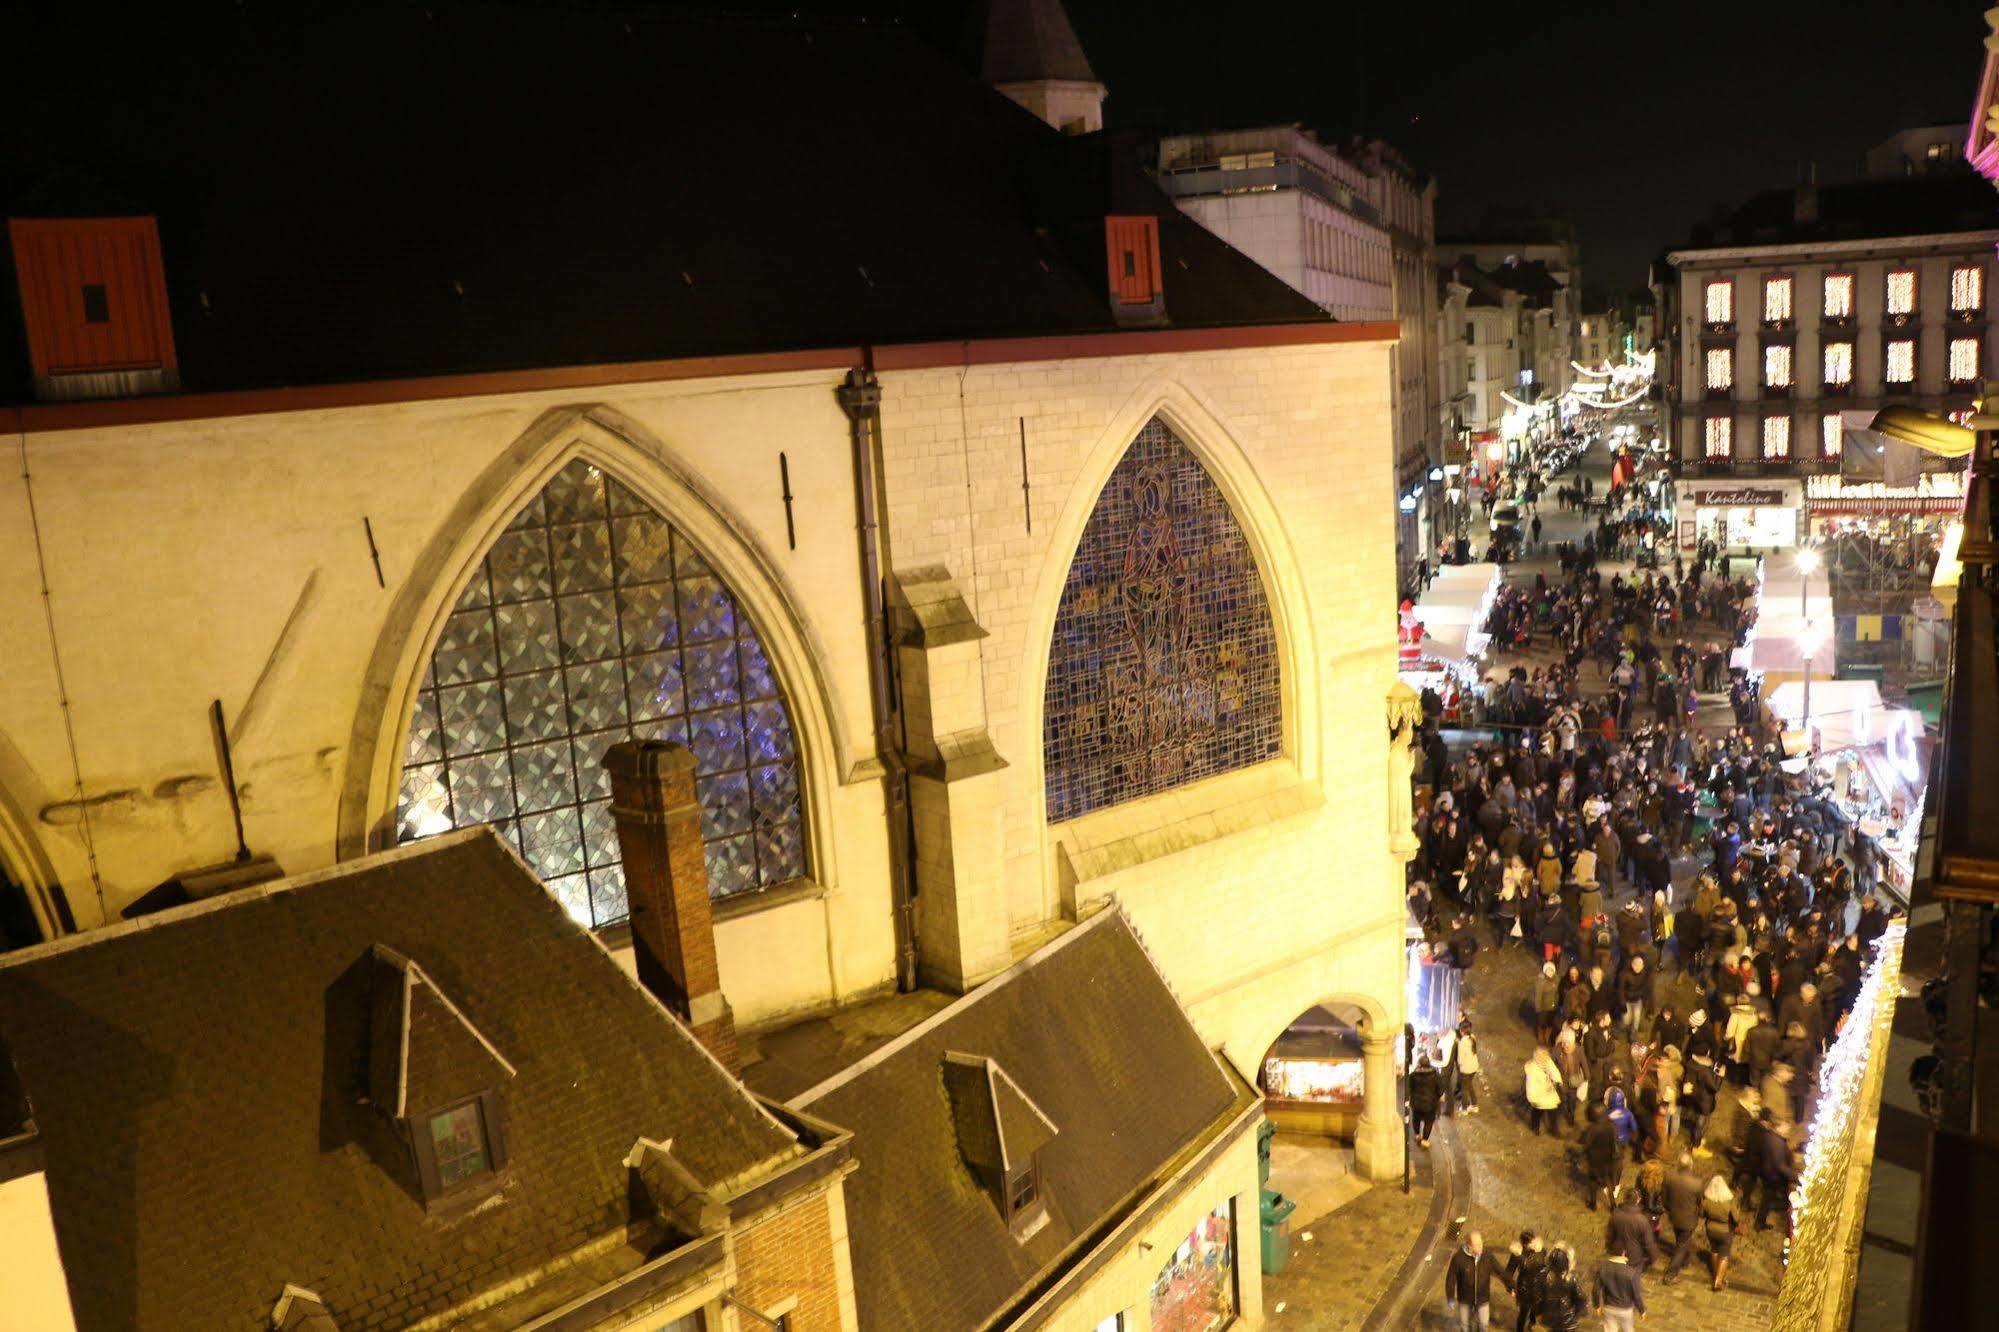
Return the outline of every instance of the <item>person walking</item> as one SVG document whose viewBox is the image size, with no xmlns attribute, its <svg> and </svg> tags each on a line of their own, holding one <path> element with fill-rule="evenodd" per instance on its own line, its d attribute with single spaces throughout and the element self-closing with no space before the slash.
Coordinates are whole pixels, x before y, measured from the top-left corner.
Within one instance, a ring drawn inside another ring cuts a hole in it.
<svg viewBox="0 0 1999 1332">
<path fill-rule="evenodd" d="M 1737 1209 L 1736 1200 L 1724 1174 L 1717 1174 L 1711 1178 L 1702 1195 L 1701 1214 L 1707 1243 L 1712 1289 L 1718 1291 L 1726 1289 L 1726 1273 L 1731 1254 L 1733 1237 L 1741 1229 L 1741 1218 Z"/>
<path fill-rule="evenodd" d="M 1442 1097 L 1442 1078 L 1427 1054 L 1420 1057 L 1416 1067 L 1408 1076 L 1408 1092 L 1414 1134 L 1419 1145 L 1427 1149 Z"/>
<path fill-rule="evenodd" d="M 1542 1240 L 1538 1234 L 1530 1230 L 1522 1232 L 1518 1241 L 1510 1247 L 1510 1259 L 1500 1274 L 1502 1282 L 1513 1296 L 1516 1308 L 1515 1332 L 1527 1332 L 1539 1309 L 1547 1259 Z"/>
<path fill-rule="evenodd" d="M 1482 1332 L 1490 1326 L 1490 1287 L 1497 1268 L 1494 1259 L 1484 1251 L 1482 1234 L 1475 1230 L 1467 1233 L 1463 1245 L 1453 1254 L 1446 1271 L 1445 1286 L 1446 1311 L 1450 1326 L 1464 1332 Z"/>
<path fill-rule="evenodd" d="M 1573 1255 L 1566 1245 L 1559 1245 L 1550 1254 L 1542 1280 L 1537 1316 L 1550 1332 L 1578 1332 L 1587 1303 L 1583 1291 L 1572 1274 Z"/>
<path fill-rule="evenodd" d="M 1562 1102 L 1561 1090 L 1564 1079 L 1548 1047 L 1539 1045 L 1524 1067 L 1524 1089 L 1530 1112 L 1530 1130 L 1538 1136 L 1544 1129 L 1551 1135 L 1556 1134 L 1556 1114 Z"/>
<path fill-rule="evenodd" d="M 1645 1315 L 1641 1268 L 1633 1262 L 1620 1245 L 1613 1245 L 1597 1270 L 1593 1288 L 1593 1305 L 1602 1316 L 1605 1332 L 1633 1332 L 1637 1319 Z"/>
<path fill-rule="evenodd" d="M 1673 1231 L 1674 1248 L 1663 1279 L 1666 1284 L 1672 1284 L 1691 1258 L 1696 1234 L 1702 1229 L 1702 1181 L 1694 1168 L 1691 1153 L 1682 1152 L 1675 1168 L 1667 1174 L 1663 1188 L 1666 1219 Z"/>
<path fill-rule="evenodd" d="M 1606 1250 L 1612 1252 L 1622 1252 L 1638 1271 L 1644 1271 L 1657 1258 L 1658 1248 L 1651 1221 L 1641 1206 L 1639 1189 L 1626 1189 L 1608 1220 L 1606 1235 Z"/>
<path fill-rule="evenodd" d="M 1456 1071 L 1456 1102 L 1454 1110 L 1469 1114 L 1479 1113 L 1477 1079 L 1481 1069 L 1478 1051 L 1478 1043 L 1469 1020 L 1462 1020 L 1458 1028 L 1455 1050 Z"/>
<path fill-rule="evenodd" d="M 1616 1129 L 1600 1104 L 1590 1103 L 1587 1112 L 1587 1125 L 1582 1136 L 1582 1151 L 1587 1173 L 1587 1206 L 1595 1212 L 1600 1196 L 1609 1207 L 1621 1174 L 1621 1152 Z"/>
</svg>

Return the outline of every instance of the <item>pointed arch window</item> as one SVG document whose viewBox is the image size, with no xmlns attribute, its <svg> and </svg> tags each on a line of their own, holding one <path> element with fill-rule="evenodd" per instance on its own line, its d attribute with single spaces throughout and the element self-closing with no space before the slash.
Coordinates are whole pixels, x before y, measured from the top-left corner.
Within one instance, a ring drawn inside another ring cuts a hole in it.
<svg viewBox="0 0 1999 1332">
<path fill-rule="evenodd" d="M 628 909 L 602 754 L 625 738 L 661 738 L 686 744 L 695 756 L 711 894 L 719 899 L 799 878 L 807 872 L 800 780 L 790 715 L 761 640 L 728 588 L 687 537 L 625 487 L 583 460 L 573 460 L 519 513 L 485 556 L 445 627 L 425 673 L 411 722 L 396 826 L 401 841 L 478 823 L 496 823 L 578 922 L 599 927 L 625 918 Z"/>
<path fill-rule="evenodd" d="M 1274 758 L 1282 751 L 1282 705 L 1275 631 L 1263 581 L 1248 542 L 1223 493 L 1196 457 L 1163 421 L 1155 418 L 1143 429 L 1112 473 L 1085 527 L 1059 605 L 1051 646 L 1045 699 L 1044 754 L 1047 817 L 1054 823 Z"/>
</svg>

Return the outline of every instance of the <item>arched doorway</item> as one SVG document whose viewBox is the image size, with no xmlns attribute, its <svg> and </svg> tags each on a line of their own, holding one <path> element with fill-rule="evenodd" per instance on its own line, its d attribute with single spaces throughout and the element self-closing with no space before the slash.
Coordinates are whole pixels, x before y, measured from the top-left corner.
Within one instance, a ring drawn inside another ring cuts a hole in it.
<svg viewBox="0 0 1999 1332">
<path fill-rule="evenodd" d="M 1351 1144 L 1364 1103 L 1365 1074 L 1363 1041 L 1369 1025 L 1367 1014 L 1355 1004 L 1331 1001 L 1305 1009 L 1280 1035 L 1265 1054 L 1256 1080 L 1265 1097 L 1266 1115 L 1281 1133 L 1299 1133 Z"/>
<path fill-rule="evenodd" d="M 1270 1042 L 1259 1064 L 1255 1081 L 1263 1093 L 1269 1127 L 1266 1185 L 1297 1203 L 1293 1224 L 1303 1225 L 1346 1204 L 1373 1183 L 1399 1177 L 1403 1168 L 1403 1134 L 1398 1087 L 1400 1041 L 1373 1004 L 1358 999 L 1334 997 L 1305 1008 Z"/>
</svg>

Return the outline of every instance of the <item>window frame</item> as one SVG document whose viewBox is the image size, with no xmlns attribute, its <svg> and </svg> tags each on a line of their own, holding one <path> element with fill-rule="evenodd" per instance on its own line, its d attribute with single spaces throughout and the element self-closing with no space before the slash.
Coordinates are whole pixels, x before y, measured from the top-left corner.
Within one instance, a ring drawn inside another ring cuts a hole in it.
<svg viewBox="0 0 1999 1332">
<path fill-rule="evenodd" d="M 1837 412 L 1821 413 L 1820 424 L 1819 457 L 1827 461 L 1838 460 L 1843 454 L 1843 427 L 1842 414 Z M 1829 425 L 1837 428 L 1828 430 Z"/>
<path fill-rule="evenodd" d="M 1986 280 L 1985 265 L 1975 262 L 1952 264 L 1947 285 L 1947 309 L 1952 318 L 1968 321 L 1982 317 L 1986 306 Z M 1977 284 L 1976 302 L 1972 304 L 1961 306 L 1957 303 L 1956 292 L 1958 275 L 1962 273 L 1969 273 L 1973 275 Z"/>
<path fill-rule="evenodd" d="M 1775 340 L 1767 343 L 1761 348 L 1761 385 L 1766 389 L 1788 392 L 1796 383 L 1795 348 L 1788 340 Z M 1774 376 L 1773 355 L 1782 352 L 1782 378 L 1781 382 Z"/>
<path fill-rule="evenodd" d="M 501 1099 L 495 1091 L 482 1091 L 425 1110 L 409 1117 L 406 1121 L 419 1187 L 427 1206 L 436 1207 L 469 1195 L 482 1196 L 500 1185 L 509 1159 L 507 1150 Z M 431 1128 L 432 1120 L 469 1106 L 476 1108 L 485 1145 L 487 1168 L 448 1186 L 442 1183 Z"/>
<path fill-rule="evenodd" d="M 1979 333 L 1967 332 L 1950 336 L 1946 342 L 1945 370 L 1947 383 L 1953 388 L 1962 388 L 1976 385 L 1981 382 L 1983 372 L 1984 338 Z M 1972 373 L 1967 377 L 1960 377 L 1954 372 L 1955 349 L 1964 342 L 1972 345 Z"/>
<path fill-rule="evenodd" d="M 1856 355 L 1855 343 L 1850 339 L 1833 339 L 1821 341 L 1821 387 L 1831 393 L 1845 393 L 1851 389 L 1854 378 Z M 1835 348 L 1843 348 L 1845 353 L 1844 377 L 1833 379 L 1829 358 Z"/>
<path fill-rule="evenodd" d="M 1790 413 L 1767 413 L 1761 419 L 1758 437 L 1758 457 L 1764 461 L 1790 461 L 1793 456 L 1793 438 L 1792 419 Z M 1771 452 L 1772 427 L 1782 424 L 1782 452 Z"/>
<path fill-rule="evenodd" d="M 1726 415 L 1710 415 L 1703 418 L 1703 459 L 1710 462 L 1732 461 L 1734 456 L 1733 441 L 1733 417 Z M 1715 434 L 1717 425 L 1721 436 L 1719 452 L 1715 447 Z"/>
<path fill-rule="evenodd" d="M 1000 1181 L 1000 1195 L 1007 1225 L 1017 1239 L 1025 1239 L 1025 1233 L 1037 1228 L 1047 1211 L 1043 1187 L 1040 1151 L 1035 1151 L 1026 1164 L 1005 1172 Z M 1023 1185 L 1032 1192 L 1025 1202 L 1019 1201 L 1019 1194 Z"/>
<path fill-rule="evenodd" d="M 1703 280 L 1701 297 L 1702 321 L 1703 327 L 1710 329 L 1733 328 L 1736 323 L 1735 282 L 1734 278 L 1707 278 Z M 1717 288 L 1725 289 L 1727 293 L 1726 303 L 1727 309 L 1725 318 L 1717 319 L 1711 317 L 1710 295 Z"/>
<path fill-rule="evenodd" d="M 1734 387 L 1734 372 L 1735 349 L 1731 347 L 1709 347 L 1701 349 L 1702 361 L 1702 382 L 1704 391 L 1711 395 L 1722 395 L 1732 392 Z M 1717 362 L 1725 367 L 1724 382 L 1718 383 L 1714 382 L 1711 372 Z"/>
<path fill-rule="evenodd" d="M 1796 310 L 1796 286 L 1794 274 L 1788 272 L 1766 274 L 1762 279 L 1761 323 L 1763 327 L 1769 329 L 1788 328 L 1794 326 Z M 1770 300 L 1772 292 L 1780 285 L 1785 289 L 1785 313 L 1773 316 L 1770 312 Z"/>
<path fill-rule="evenodd" d="M 1917 340 L 1912 336 L 1900 336 L 1883 339 L 1882 382 L 1884 386 L 1905 387 L 1915 385 L 1919 373 Z M 1893 348 L 1902 345 L 1909 347 L 1909 369 L 1906 378 L 1893 378 Z"/>
<path fill-rule="evenodd" d="M 1851 324 L 1854 318 L 1857 286 L 1855 273 L 1851 270 L 1842 269 L 1825 272 L 1821 276 L 1821 314 L 1822 322 L 1841 325 Z M 1836 314 L 1829 311 L 1827 298 L 1831 282 L 1835 279 L 1845 279 L 1845 312 Z"/>
</svg>

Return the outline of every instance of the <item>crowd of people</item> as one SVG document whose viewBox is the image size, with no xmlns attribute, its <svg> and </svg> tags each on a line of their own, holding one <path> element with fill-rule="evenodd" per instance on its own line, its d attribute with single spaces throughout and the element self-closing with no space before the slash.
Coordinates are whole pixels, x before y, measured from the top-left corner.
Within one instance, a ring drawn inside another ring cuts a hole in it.
<svg viewBox="0 0 1999 1332">
<path fill-rule="evenodd" d="M 1534 1320 L 1562 1332 L 1594 1308 L 1612 1328 L 1644 1315 L 1643 1274 L 1657 1263 L 1671 1284 L 1701 1252 L 1714 1290 L 1726 1288 L 1733 1240 L 1748 1227 L 1790 1226 L 1790 1201 L 1821 1058 L 1858 998 L 1870 946 L 1890 925 L 1868 850 L 1831 794 L 1789 774 L 1753 695 L 1737 698 L 1737 726 L 1712 736 L 1693 725 L 1698 693 L 1745 689 L 1718 645 L 1703 652 L 1671 638 L 1690 622 L 1711 621 L 1734 643 L 1755 614 L 1754 581 L 1734 578 L 1726 556 L 1709 548 L 1668 576 L 1601 579 L 1597 541 L 1563 552 L 1564 583 L 1508 589 L 1495 603 L 1490 630 L 1514 648 L 1549 633 L 1566 651 L 1542 669 L 1515 668 L 1495 691 L 1493 710 L 1511 722 L 1507 740 L 1478 743 L 1454 758 L 1434 728 L 1425 728 L 1417 782 L 1431 794 L 1420 819 L 1409 906 L 1437 949 L 1468 973 L 1483 949 L 1529 949 L 1538 969 L 1531 994 L 1536 1043 L 1521 1072 L 1519 1109 L 1535 1133 L 1563 1136 L 1586 1205 L 1609 1213 L 1602 1263 L 1585 1275 L 1570 1246 L 1527 1232 L 1498 1256 L 1472 1234 L 1450 1264 L 1445 1295 L 1462 1326 L 1482 1326 L 1494 1282 L 1510 1292 L 1522 1332 Z M 1441 1113 L 1480 1113 L 1478 1083 L 1499 1071 L 1481 1055 L 1475 999 L 1462 1022 L 1418 1046 L 1409 1086 L 1421 1146 Z M 1581 666 L 1599 661 L 1595 693 L 1582 689 Z M 1689 883 L 1673 869 L 1691 857 L 1701 866 Z"/>
</svg>

